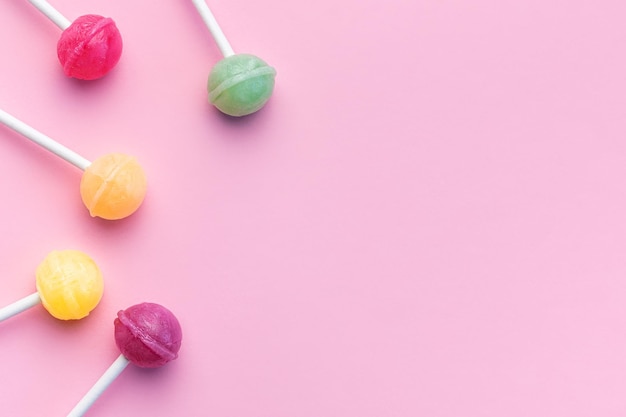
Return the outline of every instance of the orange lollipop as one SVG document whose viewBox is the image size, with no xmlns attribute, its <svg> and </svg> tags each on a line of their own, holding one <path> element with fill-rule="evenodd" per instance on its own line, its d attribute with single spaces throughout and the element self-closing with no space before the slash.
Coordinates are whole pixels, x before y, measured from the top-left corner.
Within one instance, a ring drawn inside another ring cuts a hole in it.
<svg viewBox="0 0 626 417">
<path fill-rule="evenodd" d="M 80 191 L 83 202 L 89 211 L 92 217 L 99 217 L 109 220 L 115 220 L 124 218 L 135 212 L 140 206 L 144 199 L 147 187 L 147 181 L 144 171 L 134 157 L 119 153 L 107 154 L 91 162 L 83 157 L 0 109 L 0 122 L 84 171 L 80 185 Z"/>
</svg>

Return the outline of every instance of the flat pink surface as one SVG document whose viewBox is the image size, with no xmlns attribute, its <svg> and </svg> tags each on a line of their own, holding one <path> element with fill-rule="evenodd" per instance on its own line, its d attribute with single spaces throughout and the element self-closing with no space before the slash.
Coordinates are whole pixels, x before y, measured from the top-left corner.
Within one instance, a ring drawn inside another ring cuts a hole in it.
<svg viewBox="0 0 626 417">
<path fill-rule="evenodd" d="M 224 117 L 206 102 L 205 82 L 220 53 L 190 1 L 54 0 L 54 5 L 70 19 L 89 12 L 114 17 L 125 41 L 119 66 L 104 79 L 89 84 L 65 78 L 55 56 L 59 30 L 25 0 L 10 0 L 0 4 L 0 107 L 91 159 L 114 150 L 136 155 L 147 171 L 150 185 L 145 205 L 129 219 L 113 223 L 90 218 L 79 200 L 80 171 L 1 126 L 0 131 L 0 254 L 0 306 L 34 291 L 34 269 L 51 249 L 83 249 L 97 261 L 105 276 L 105 298 L 89 318 L 75 323 L 56 322 L 40 306 L 0 324 L 0 416 L 64 416 L 117 356 L 112 323 L 117 311 L 142 301 L 160 302 L 176 313 L 185 332 L 179 359 L 155 371 L 128 367 L 91 409 L 88 416 L 345 417 L 624 417 L 626 410 L 626 3 L 622 0 L 321 0 L 314 2 L 214 0 L 209 3 L 236 51 L 258 54 L 278 69 L 275 94 L 263 111 L 241 120 Z"/>
</svg>

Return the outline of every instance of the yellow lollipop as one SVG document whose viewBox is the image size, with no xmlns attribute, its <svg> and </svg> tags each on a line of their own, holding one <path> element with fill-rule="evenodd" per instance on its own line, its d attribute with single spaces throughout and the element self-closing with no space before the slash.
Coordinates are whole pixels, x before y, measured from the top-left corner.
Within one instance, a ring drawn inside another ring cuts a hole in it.
<svg viewBox="0 0 626 417">
<path fill-rule="evenodd" d="M 37 292 L 5 307 L 0 310 L 0 322 L 36 305 L 40 302 L 53 317 L 63 320 L 76 320 L 86 317 L 98 304 L 102 297 L 104 288 L 102 274 L 95 262 L 85 253 L 75 250 L 65 250 L 61 251 L 53 251 L 41 262 L 36 271 L 36 284 Z"/>
<path fill-rule="evenodd" d="M 69 149 L 9 114 L 0 109 L 0 122 L 53 153 L 84 171 L 80 186 L 82 200 L 92 216 L 110 220 L 122 219 L 132 214 L 140 207 L 146 194 L 147 184 L 145 173 L 134 157 L 117 153 L 105 155 L 91 162 L 75 152 Z"/>
<path fill-rule="evenodd" d="M 99 268 L 89 256 L 82 252 L 74 250 L 52 251 L 38 267 L 36 273 L 36 286 L 43 305 L 53 317 L 63 320 L 80 319 L 88 315 L 98 305 L 103 293 L 103 279 Z"/>
</svg>

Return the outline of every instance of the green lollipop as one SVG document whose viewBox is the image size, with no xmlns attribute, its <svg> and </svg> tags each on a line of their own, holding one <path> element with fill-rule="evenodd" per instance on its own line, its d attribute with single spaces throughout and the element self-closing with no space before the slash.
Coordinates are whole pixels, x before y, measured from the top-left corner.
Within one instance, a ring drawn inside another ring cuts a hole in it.
<svg viewBox="0 0 626 417">
<path fill-rule="evenodd" d="M 275 80 L 276 70 L 261 59 L 253 55 L 247 54 L 235 54 L 214 17 L 207 4 L 202 0 L 191 0 L 194 4 L 215 40 L 224 57 L 211 70 L 208 80 L 208 100 L 224 113 L 233 116 L 244 116 L 255 112 L 261 109 L 269 99 L 273 91 Z"/>
</svg>

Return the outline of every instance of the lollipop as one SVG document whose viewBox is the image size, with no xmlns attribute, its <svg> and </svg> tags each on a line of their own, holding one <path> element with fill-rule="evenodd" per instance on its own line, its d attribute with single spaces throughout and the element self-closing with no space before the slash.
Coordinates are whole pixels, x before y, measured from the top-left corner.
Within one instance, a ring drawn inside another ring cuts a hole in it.
<svg viewBox="0 0 626 417">
<path fill-rule="evenodd" d="M 32 307 L 41 302 L 46 310 L 54 317 L 61 320 L 74 320 L 86 317 L 98 304 L 103 294 L 103 280 L 99 268 L 89 256 L 82 252 L 74 250 L 52 251 L 36 269 L 36 284 L 37 292 L 5 307 L 0 310 L 0 322 Z"/>
<path fill-rule="evenodd" d="M 208 79 L 208 85 L 209 101 L 224 113 L 233 116 L 244 116 L 255 112 L 262 108 L 271 96 L 274 87 L 276 71 L 265 62 L 256 56 L 247 54 L 235 54 L 208 6 L 203 0 L 192 0 L 199 13 L 212 34 L 219 48 L 224 56 L 213 68 Z"/>
<path fill-rule="evenodd" d="M 80 185 L 80 191 L 83 202 L 88 209 L 92 217 L 99 217 L 109 220 L 114 220 L 124 218 L 135 212 L 141 204 L 145 196 L 147 185 L 146 178 L 143 170 L 134 157 L 122 154 L 108 154 L 96 159 L 93 163 L 0 109 L 0 122 L 84 171 Z"/>
<path fill-rule="evenodd" d="M 65 75 L 84 80 L 92 80 L 100 78 L 106 74 L 116 65 L 120 58 L 122 50 L 122 41 L 121 36 L 113 20 L 108 18 L 93 14 L 81 16 L 72 23 L 44 0 L 28 0 L 63 31 L 57 45 L 57 54 Z"/>
<path fill-rule="evenodd" d="M 159 367 L 176 358 L 181 345 L 182 331 L 179 323 L 175 316 L 167 309 L 159 304 L 151 303 L 141 303 L 118 312 L 117 317 L 114 321 L 114 331 L 116 344 L 122 353 L 73 409 L 67 417 L 81 417 L 130 362 L 140 367 L 147 368 L 154 368 Z"/>
</svg>

